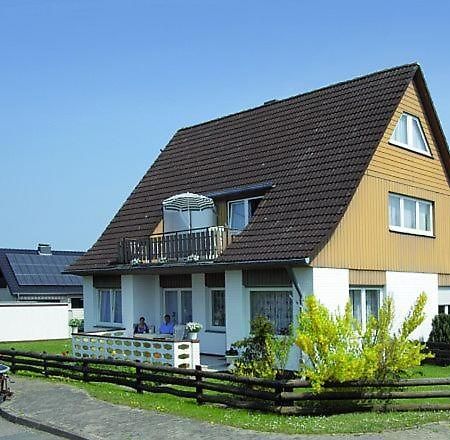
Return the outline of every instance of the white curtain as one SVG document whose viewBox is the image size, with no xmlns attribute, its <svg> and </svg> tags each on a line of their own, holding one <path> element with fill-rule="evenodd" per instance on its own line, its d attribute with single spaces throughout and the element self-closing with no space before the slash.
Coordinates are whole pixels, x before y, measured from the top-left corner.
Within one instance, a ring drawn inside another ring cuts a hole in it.
<svg viewBox="0 0 450 440">
<path fill-rule="evenodd" d="M 427 152 L 428 150 L 423 138 L 420 126 L 419 125 L 419 121 L 413 118 L 412 123 L 413 147 L 422 151 Z"/>
<path fill-rule="evenodd" d="M 122 323 L 122 296 L 121 291 L 114 291 L 114 303 L 113 301 L 114 307 L 114 323 Z"/>
<path fill-rule="evenodd" d="M 100 321 L 102 322 L 110 322 L 111 320 L 111 304 L 110 291 L 108 290 L 101 290 L 103 291 L 99 291 L 99 299 Z"/>
<path fill-rule="evenodd" d="M 408 143 L 407 134 L 407 117 L 406 115 L 402 115 L 394 131 L 393 138 L 396 141 L 401 143 L 406 144 Z"/>
<path fill-rule="evenodd" d="M 404 222 L 403 226 L 407 228 L 415 229 L 416 227 L 416 202 L 412 200 L 407 199 L 403 199 L 404 213 Z"/>
<path fill-rule="evenodd" d="M 230 203 L 230 228 L 238 230 L 242 230 L 246 227 L 245 205 L 245 201 L 238 201 Z"/>
<path fill-rule="evenodd" d="M 250 291 L 251 303 L 251 320 L 258 316 L 264 316 L 270 320 L 273 324 L 277 334 L 286 334 L 292 321 L 293 314 L 292 301 L 292 291 Z"/>
<path fill-rule="evenodd" d="M 359 289 L 353 289 L 351 290 L 350 291 L 350 298 L 353 314 L 353 316 L 358 322 L 362 324 L 362 313 L 361 294 L 361 290 Z"/>
<path fill-rule="evenodd" d="M 400 198 L 396 196 L 390 194 L 389 199 L 389 222 L 390 226 L 401 226 L 400 209 Z"/>
<path fill-rule="evenodd" d="M 380 291 L 377 289 L 366 289 L 366 320 L 369 320 L 370 316 L 375 316 L 377 319 L 379 310 Z"/>
</svg>

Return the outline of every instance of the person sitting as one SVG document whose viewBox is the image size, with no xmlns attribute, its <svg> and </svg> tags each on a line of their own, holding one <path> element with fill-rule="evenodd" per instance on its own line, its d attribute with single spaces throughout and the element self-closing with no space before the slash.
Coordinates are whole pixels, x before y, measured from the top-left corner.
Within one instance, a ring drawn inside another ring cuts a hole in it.
<svg viewBox="0 0 450 440">
<path fill-rule="evenodd" d="M 139 319 L 139 323 L 134 327 L 134 334 L 140 334 L 149 333 L 149 328 L 145 321 L 145 318 L 141 316 Z"/>
<path fill-rule="evenodd" d="M 160 325 L 159 332 L 161 334 L 173 334 L 174 330 L 174 324 L 171 320 L 171 318 L 169 314 L 166 314 L 164 317 L 164 322 Z"/>
</svg>

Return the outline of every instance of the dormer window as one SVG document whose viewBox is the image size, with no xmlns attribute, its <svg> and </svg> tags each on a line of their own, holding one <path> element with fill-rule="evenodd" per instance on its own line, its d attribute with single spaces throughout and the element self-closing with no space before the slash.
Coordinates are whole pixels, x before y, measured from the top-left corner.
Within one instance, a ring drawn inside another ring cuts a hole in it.
<svg viewBox="0 0 450 440">
<path fill-rule="evenodd" d="M 254 198 L 249 198 L 240 200 L 232 201 L 228 202 L 228 223 L 231 229 L 240 231 L 244 229 L 250 221 L 254 214 L 259 204 L 263 197 L 256 197 Z"/>
<path fill-rule="evenodd" d="M 420 123 L 420 119 L 407 113 L 403 113 L 400 118 L 390 140 L 390 143 L 428 156 L 431 156 L 430 150 Z"/>
</svg>

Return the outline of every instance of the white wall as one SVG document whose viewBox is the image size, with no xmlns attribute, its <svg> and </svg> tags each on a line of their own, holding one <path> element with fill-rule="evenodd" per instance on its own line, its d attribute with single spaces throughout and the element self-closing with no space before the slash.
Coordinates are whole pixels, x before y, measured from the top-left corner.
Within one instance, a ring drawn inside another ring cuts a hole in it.
<svg viewBox="0 0 450 440">
<path fill-rule="evenodd" d="M 68 323 L 68 305 L 61 303 L 6 303 L 0 303 L 0 341 L 25 341 L 55 339 L 62 339 L 70 337 Z"/>
<path fill-rule="evenodd" d="M 345 269 L 321 268 L 313 268 L 313 292 L 317 299 L 331 311 L 335 313 L 338 312 L 343 313 L 349 298 L 349 270 Z"/>
<path fill-rule="evenodd" d="M 129 335 L 133 334 L 134 324 L 138 323 L 140 316 L 144 316 L 148 325 L 155 325 L 156 332 L 161 321 L 160 316 L 160 299 L 159 276 L 155 275 L 122 275 L 121 280 L 122 302 L 122 323 Z"/>
<path fill-rule="evenodd" d="M 419 295 L 424 291 L 427 295 L 427 302 L 425 310 L 426 318 L 424 322 L 410 337 L 417 339 L 427 340 L 431 329 L 432 318 L 437 314 L 438 306 L 438 274 L 398 272 L 386 272 L 386 294 L 393 298 L 395 307 L 395 329 L 398 329 Z"/>
<path fill-rule="evenodd" d="M 250 328 L 250 324 L 249 320 L 250 314 L 247 295 L 245 294 L 242 282 L 242 271 L 239 270 L 225 271 L 225 298 L 226 320 L 226 345 L 228 349 L 231 344 L 248 336 Z"/>
<path fill-rule="evenodd" d="M 83 276 L 83 295 L 84 317 L 84 331 L 95 331 L 94 327 L 97 323 L 98 319 L 97 318 L 97 302 L 95 292 L 93 285 L 93 276 Z"/>
<path fill-rule="evenodd" d="M 204 329 L 199 333 L 200 345 L 200 349 L 202 353 L 215 354 L 223 355 L 226 349 L 226 336 L 225 332 L 218 332 L 209 330 L 208 325 L 209 321 L 208 316 L 210 312 L 206 298 L 209 289 L 205 285 L 205 274 L 192 274 L 192 298 L 193 320 L 202 324 Z"/>
</svg>

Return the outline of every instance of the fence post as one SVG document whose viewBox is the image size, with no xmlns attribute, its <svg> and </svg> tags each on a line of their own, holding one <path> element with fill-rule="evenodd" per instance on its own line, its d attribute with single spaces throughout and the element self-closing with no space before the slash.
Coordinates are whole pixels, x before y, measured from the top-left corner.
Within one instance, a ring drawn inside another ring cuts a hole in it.
<svg viewBox="0 0 450 440">
<path fill-rule="evenodd" d="M 42 352 L 43 366 L 43 373 L 45 377 L 48 377 L 48 372 L 47 367 L 48 369 L 47 360 L 47 355 L 46 351 L 44 351 Z"/>
<path fill-rule="evenodd" d="M 136 391 L 141 394 L 143 393 L 142 384 L 142 367 L 139 365 L 137 365 L 136 368 Z"/>
<path fill-rule="evenodd" d="M 82 363 L 83 381 L 86 382 L 90 381 L 89 380 L 89 375 L 88 377 L 89 371 L 89 365 L 86 359 L 84 359 L 83 358 Z"/>
<path fill-rule="evenodd" d="M 196 373 L 195 371 L 196 387 L 196 400 L 198 405 L 201 405 L 203 402 L 202 398 L 203 394 L 203 388 L 202 384 L 203 378 L 201 374 L 202 369 L 202 365 L 196 365 L 195 367 Z"/>
<path fill-rule="evenodd" d="M 282 381 L 284 380 L 280 380 L 276 386 L 275 391 L 277 395 L 277 399 L 276 401 L 280 409 L 280 412 L 282 412 L 282 407 L 290 406 L 290 403 L 283 398 L 282 395 L 283 392 L 291 392 L 293 391 L 293 387 L 286 386 L 286 384 Z"/>
<path fill-rule="evenodd" d="M 11 356 L 12 357 L 10 370 L 12 374 L 16 372 L 16 356 L 15 349 L 13 348 L 11 348 L 11 352 L 12 350 L 13 352 Z"/>
</svg>

